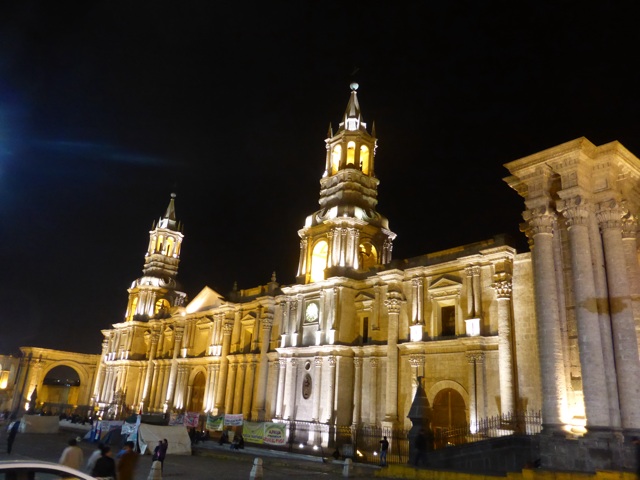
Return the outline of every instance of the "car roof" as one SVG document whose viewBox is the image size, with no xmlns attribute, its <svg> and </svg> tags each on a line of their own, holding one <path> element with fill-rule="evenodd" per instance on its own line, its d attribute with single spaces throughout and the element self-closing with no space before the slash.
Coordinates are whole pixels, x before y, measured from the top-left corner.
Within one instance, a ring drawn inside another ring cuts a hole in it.
<svg viewBox="0 0 640 480">
<path fill-rule="evenodd" d="M 38 469 L 46 469 L 64 473 L 72 474 L 78 478 L 86 480 L 94 480 L 94 478 L 84 473 L 72 468 L 57 463 L 34 460 L 4 460 L 0 462 L 0 471 L 7 470 L 12 470 Z"/>
</svg>

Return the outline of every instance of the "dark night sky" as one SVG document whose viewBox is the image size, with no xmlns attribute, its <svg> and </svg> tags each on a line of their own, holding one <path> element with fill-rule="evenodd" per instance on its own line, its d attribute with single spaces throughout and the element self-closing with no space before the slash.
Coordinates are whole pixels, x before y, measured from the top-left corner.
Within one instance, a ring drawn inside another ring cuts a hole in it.
<svg viewBox="0 0 640 480">
<path fill-rule="evenodd" d="M 5 2 L 0 8 L 0 258 L 4 272 L 0 281 L 0 353 L 13 353 L 25 345 L 98 353 L 103 329 L 123 318 L 130 282 L 140 276 L 152 221 L 164 213 L 171 191 L 177 192 L 177 215 L 186 224 L 179 279 L 192 299 L 206 284 L 225 295 L 237 279 L 240 289 L 266 283 L 275 269 L 280 283 L 293 283 L 300 249 L 297 231 L 316 208 L 325 155 L 324 140 L 329 121 L 336 127 L 348 101 L 350 81 L 360 83 L 359 98 L 366 122 L 375 121 L 379 143 L 375 170 L 380 180 L 378 208 L 395 232 L 394 258 L 406 258 L 508 233 L 527 246 L 518 228 L 524 203 L 502 180 L 508 173 L 502 164 L 584 135 L 596 144 L 617 140 L 640 155 L 637 9 L 632 2 L 498 2 L 428 1 L 375 3 L 303 0 L 282 8 L 275 2 L 154 1 L 32 2 Z"/>
</svg>

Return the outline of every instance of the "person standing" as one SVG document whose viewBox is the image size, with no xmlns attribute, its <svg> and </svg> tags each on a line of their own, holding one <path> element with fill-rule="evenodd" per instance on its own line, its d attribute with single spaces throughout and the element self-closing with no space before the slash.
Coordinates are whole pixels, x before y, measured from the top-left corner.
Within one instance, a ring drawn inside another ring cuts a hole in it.
<svg viewBox="0 0 640 480">
<path fill-rule="evenodd" d="M 380 465 L 383 466 L 387 466 L 387 454 L 389 446 L 389 443 L 386 436 L 383 436 L 383 439 L 379 442 L 380 444 Z"/>
<path fill-rule="evenodd" d="M 77 446 L 77 440 L 73 438 L 69 440 L 68 445 L 63 451 L 58 463 L 79 470 L 81 469 L 84 462 L 83 452 L 81 448 Z"/>
<path fill-rule="evenodd" d="M 97 449 L 93 452 L 92 453 L 88 459 L 85 467 L 85 471 L 90 474 L 91 474 L 95 465 L 97 461 L 102 455 L 102 449 L 105 445 L 101 442 L 97 445 Z"/>
<path fill-rule="evenodd" d="M 14 442 L 18 432 L 20 426 L 21 420 L 15 418 L 15 416 L 11 418 L 14 420 L 10 424 L 8 428 L 7 445 L 7 453 L 10 454 L 12 450 L 12 446 Z"/>
<path fill-rule="evenodd" d="M 134 480 L 134 474 L 138 459 L 138 453 L 134 451 L 135 445 L 132 441 L 127 441 L 117 463 L 117 476 L 118 480 Z"/>
<path fill-rule="evenodd" d="M 161 471 L 163 471 L 163 466 L 165 455 L 165 451 L 164 444 L 163 440 L 159 440 L 158 445 L 155 447 L 152 458 L 152 462 L 159 461 L 161 465 Z"/>
<path fill-rule="evenodd" d="M 100 450 L 102 455 L 98 458 L 91 472 L 92 477 L 96 477 L 105 478 L 110 477 L 114 479 L 116 478 L 116 465 L 114 460 L 111 455 L 111 450 L 109 446 L 103 445 Z"/>
</svg>

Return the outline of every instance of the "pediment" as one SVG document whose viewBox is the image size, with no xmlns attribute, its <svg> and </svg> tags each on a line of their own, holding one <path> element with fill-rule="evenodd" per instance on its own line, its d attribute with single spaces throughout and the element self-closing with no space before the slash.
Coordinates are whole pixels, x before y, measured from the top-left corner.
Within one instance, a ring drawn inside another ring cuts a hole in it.
<svg viewBox="0 0 640 480">
<path fill-rule="evenodd" d="M 357 308 L 370 308 L 375 298 L 375 296 L 372 292 L 362 291 L 357 293 L 354 299 L 354 302 Z"/>
<path fill-rule="evenodd" d="M 257 316 L 256 312 L 249 312 L 243 316 L 241 320 L 241 323 L 244 324 L 255 322 Z"/>
<path fill-rule="evenodd" d="M 187 306 L 186 309 L 187 313 L 192 313 L 204 311 L 219 307 L 226 302 L 224 302 L 224 297 L 209 287 L 204 287 Z"/>
<path fill-rule="evenodd" d="M 462 289 L 462 283 L 457 279 L 451 276 L 443 275 L 434 280 L 429 287 L 429 291 L 449 290 L 454 289 Z"/>
</svg>

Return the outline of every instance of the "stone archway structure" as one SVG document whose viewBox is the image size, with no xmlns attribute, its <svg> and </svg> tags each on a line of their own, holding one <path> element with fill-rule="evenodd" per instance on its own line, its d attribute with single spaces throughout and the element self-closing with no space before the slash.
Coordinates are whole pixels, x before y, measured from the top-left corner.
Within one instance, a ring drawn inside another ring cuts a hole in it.
<svg viewBox="0 0 640 480">
<path fill-rule="evenodd" d="M 46 374 L 56 367 L 63 366 L 71 368 L 78 374 L 80 385 L 77 399 L 78 407 L 91 405 L 91 394 L 100 358 L 100 354 L 86 354 L 32 347 L 21 347 L 22 354 L 16 386 L 14 394 L 13 410 L 23 410 L 26 403 L 36 389 L 41 391 Z"/>
</svg>

